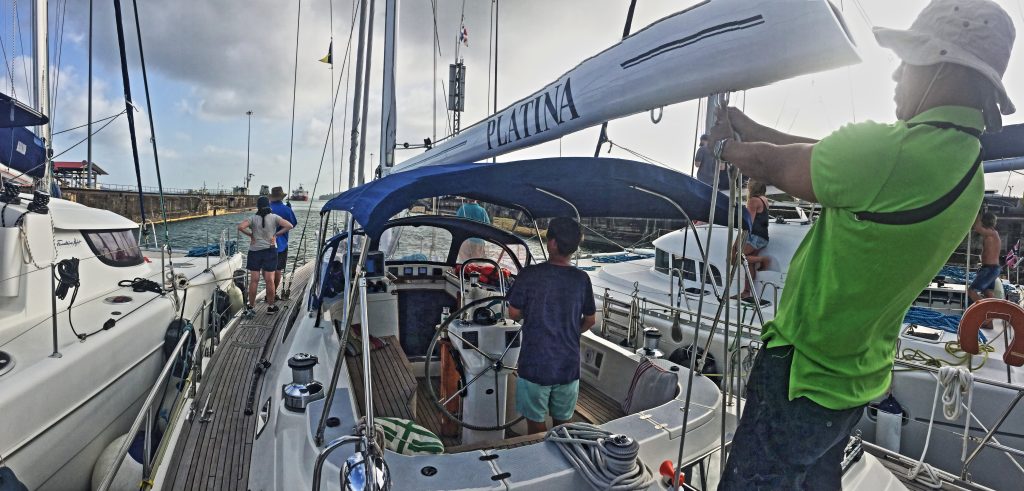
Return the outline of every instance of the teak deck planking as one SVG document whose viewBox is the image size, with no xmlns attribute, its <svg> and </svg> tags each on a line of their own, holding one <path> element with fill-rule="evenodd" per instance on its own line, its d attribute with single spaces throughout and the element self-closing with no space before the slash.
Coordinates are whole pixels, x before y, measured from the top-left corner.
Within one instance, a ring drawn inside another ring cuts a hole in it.
<svg viewBox="0 0 1024 491">
<path fill-rule="evenodd" d="M 313 269 L 306 265 L 295 272 L 291 288 L 292 297 L 288 301 L 279 300 L 280 312 L 271 316 L 266 313 L 267 303 L 260 303 L 253 318 L 243 320 L 224 337 L 205 371 L 206 379 L 202 380 L 195 400 L 196 411 L 191 421 L 185 421 L 170 461 L 170 472 L 164 488 L 179 490 L 248 490 L 248 476 L 256 419 L 260 403 L 258 398 L 254 404 L 252 415 L 244 415 L 245 406 L 254 376 L 254 369 L 269 338 L 276 336 L 295 320 L 304 303 L 302 292 Z M 203 413 L 208 399 L 211 413 L 207 422 Z"/>
</svg>

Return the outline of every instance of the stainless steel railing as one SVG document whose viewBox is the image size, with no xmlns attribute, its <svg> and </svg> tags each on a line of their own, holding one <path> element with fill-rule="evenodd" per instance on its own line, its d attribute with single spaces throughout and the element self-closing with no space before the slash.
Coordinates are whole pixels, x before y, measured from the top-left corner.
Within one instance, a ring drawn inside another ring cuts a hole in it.
<svg viewBox="0 0 1024 491">
<path fill-rule="evenodd" d="M 185 330 L 163 367 L 157 379 L 146 396 L 140 411 L 133 421 L 126 438 L 119 448 L 117 453 L 108 468 L 97 491 L 108 491 L 115 477 L 117 472 L 126 456 L 134 438 L 140 429 L 144 429 L 143 479 L 147 480 L 151 477 L 152 471 L 151 434 L 153 427 L 153 405 L 168 379 L 174 366 L 178 364 L 178 358 L 187 344 L 188 340 L 196 336 L 195 329 Z M 209 304 L 204 300 L 203 304 L 196 315 L 205 321 Z M 202 342 L 197 342 L 195 348 L 200 353 Z M 201 340 L 205 335 L 205 325 L 199 335 Z"/>
</svg>

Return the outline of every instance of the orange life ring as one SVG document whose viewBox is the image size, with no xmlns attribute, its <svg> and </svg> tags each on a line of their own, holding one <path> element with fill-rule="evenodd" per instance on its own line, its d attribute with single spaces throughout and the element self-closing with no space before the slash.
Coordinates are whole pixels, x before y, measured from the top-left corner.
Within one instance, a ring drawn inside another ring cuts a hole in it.
<svg viewBox="0 0 1024 491">
<path fill-rule="evenodd" d="M 979 354 L 979 330 L 985 321 L 991 319 L 1001 319 L 1013 329 L 1013 338 L 1003 358 L 1007 365 L 1021 367 L 1024 363 L 1024 308 L 1016 304 L 1006 300 L 990 298 L 977 301 L 965 311 L 958 328 L 958 339 L 961 349 L 972 354 Z"/>
</svg>

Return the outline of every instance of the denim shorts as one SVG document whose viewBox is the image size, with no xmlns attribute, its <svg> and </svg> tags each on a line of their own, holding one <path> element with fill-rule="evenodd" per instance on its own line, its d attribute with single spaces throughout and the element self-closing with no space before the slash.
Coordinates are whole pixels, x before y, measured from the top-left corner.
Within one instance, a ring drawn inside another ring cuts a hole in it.
<svg viewBox="0 0 1024 491">
<path fill-rule="evenodd" d="M 752 246 L 756 250 L 762 249 L 767 246 L 769 242 L 768 239 L 762 237 L 757 235 L 749 234 L 746 239 L 746 243 Z"/>
<path fill-rule="evenodd" d="M 549 413 L 554 420 L 569 421 L 574 414 L 579 390 L 579 380 L 564 384 L 546 386 L 534 383 L 518 377 L 516 389 L 516 410 L 530 421 L 539 422 L 544 422 Z"/>
<path fill-rule="evenodd" d="M 989 290 L 993 289 L 995 285 L 995 281 L 997 281 L 1001 272 L 1001 267 L 997 265 L 983 265 L 977 272 L 974 280 L 969 287 L 974 290 L 981 291 Z"/>
<path fill-rule="evenodd" d="M 262 271 L 272 272 L 277 270 L 278 256 L 275 246 L 267 249 L 253 251 L 249 250 L 246 263 L 247 270 L 255 272 Z"/>
</svg>

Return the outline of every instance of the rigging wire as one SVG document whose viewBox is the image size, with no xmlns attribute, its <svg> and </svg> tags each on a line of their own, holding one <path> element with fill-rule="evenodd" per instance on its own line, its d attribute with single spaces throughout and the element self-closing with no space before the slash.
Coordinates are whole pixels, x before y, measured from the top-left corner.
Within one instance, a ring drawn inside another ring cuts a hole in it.
<svg viewBox="0 0 1024 491">
<path fill-rule="evenodd" d="M 291 130 L 288 165 L 288 185 L 289 195 L 288 202 L 290 203 L 292 173 L 294 148 L 294 139 L 296 111 L 297 81 L 297 77 L 299 53 L 299 39 L 301 24 L 301 0 L 298 0 L 297 4 L 295 62 L 293 72 L 293 95 L 291 121 Z"/>
<path fill-rule="evenodd" d="M 54 88 L 51 95 L 50 106 L 50 122 L 54 121 L 57 104 L 62 62 L 63 46 L 67 8 L 67 0 L 64 0 L 62 10 L 59 2 L 57 7 L 60 14 L 59 27 L 57 30 L 57 42 L 54 48 L 55 53 L 54 57 L 56 61 L 56 69 L 53 73 L 53 82 Z"/>
<path fill-rule="evenodd" d="M 352 10 L 351 19 L 352 27 L 348 39 L 342 66 L 342 72 L 346 74 L 345 97 L 343 119 L 343 148 L 344 146 L 344 139 L 347 132 L 347 127 L 349 96 L 352 72 L 350 63 L 352 47 L 352 41 L 355 23 L 357 16 L 356 0 L 352 0 Z M 339 173 L 338 189 L 342 189 L 344 177 L 344 172 L 342 169 Z M 341 160 L 338 168 L 343 169 Z"/>
<path fill-rule="evenodd" d="M 436 0 L 431 0 L 432 10 L 434 37 L 434 42 L 436 50 L 434 61 L 436 63 L 437 58 L 443 58 L 443 53 L 441 49 L 437 20 Z M 440 94 L 443 100 L 446 100 L 447 95 L 447 91 L 444 80 L 437 77 L 435 67 L 435 82 L 440 80 L 441 90 Z M 453 134 L 453 126 L 450 113 L 446 110 L 445 115 L 447 123 L 448 134 Z M 435 91 L 434 98 L 434 118 L 436 121 L 436 106 L 437 94 Z M 432 137 L 436 140 L 436 126 Z"/>
<path fill-rule="evenodd" d="M 283 290 L 289 293 L 293 276 L 299 260 L 303 255 L 306 244 L 305 238 L 308 227 L 309 218 L 312 213 L 313 200 L 309 200 L 308 208 L 303 221 L 303 229 L 300 236 L 298 249 L 292 263 L 292 267 L 288 277 L 287 287 Z M 311 193 L 315 194 L 316 188 L 319 182 L 329 142 L 329 134 L 333 130 L 335 109 L 338 94 L 341 87 L 341 79 L 340 76 L 335 91 L 328 129 L 328 135 L 325 140 L 318 170 Z M 355 28 L 355 22 L 356 18 L 354 14 L 350 28 L 349 45 L 351 45 L 352 34 Z M 346 57 L 343 65 L 343 69 L 349 63 L 348 50 L 346 50 Z"/>
<path fill-rule="evenodd" d="M 90 124 L 94 124 L 102 122 L 115 117 L 119 116 L 124 113 L 124 109 L 122 111 L 114 115 L 109 116 L 96 120 L 89 122 L 73 127 L 58 131 L 53 133 L 53 135 L 63 134 L 69 132 L 89 126 Z"/>
<path fill-rule="evenodd" d="M 8 73 L 10 81 L 10 92 L 14 98 L 17 98 L 16 94 L 13 69 L 13 63 L 9 62 L 8 60 L 6 44 L 3 41 L 2 37 L 0 37 L 0 50 L 2 50 L 3 58 L 5 67 Z M 12 51 L 11 57 L 12 59 L 14 54 Z"/>
<path fill-rule="evenodd" d="M 333 41 L 334 37 L 333 20 L 333 6 L 334 0 L 329 0 L 329 15 L 330 37 L 329 51 L 330 71 L 330 77 L 329 92 L 334 84 L 334 64 Z M 334 132 L 330 132 L 331 142 L 331 170 L 332 174 L 331 183 L 331 193 L 335 193 L 335 183 L 336 179 L 335 172 L 335 147 Z M 332 98 L 332 119 L 335 105 Z"/>
<path fill-rule="evenodd" d="M 166 207 L 162 184 L 162 178 L 157 148 L 155 125 L 148 82 L 148 78 L 144 56 L 141 27 L 137 4 L 137 0 L 132 0 L 132 4 L 134 13 L 140 62 L 144 85 L 144 92 L 146 99 L 147 114 L 150 128 L 150 139 L 152 147 L 158 188 L 160 209 L 163 220 L 164 236 L 165 244 L 170 244 Z"/>
<path fill-rule="evenodd" d="M 21 29 L 20 12 L 17 5 L 17 0 L 13 0 L 13 8 L 15 13 L 14 20 L 16 23 L 14 31 L 17 32 L 20 47 L 22 54 L 26 52 L 24 41 L 23 30 Z M 31 91 L 32 85 L 29 74 L 27 59 L 24 55 L 21 57 L 22 61 L 22 66 L 27 90 Z"/>
<path fill-rule="evenodd" d="M 125 110 L 111 118 L 103 125 L 91 134 L 87 136 L 73 145 L 61 152 L 53 156 L 50 160 L 55 159 L 73 149 L 82 143 L 86 142 L 89 138 L 89 136 L 94 136 L 105 128 L 114 121 L 116 121 L 117 117 L 128 112 Z M 22 175 L 30 171 L 43 166 L 46 164 L 42 164 L 21 174 Z"/>
</svg>

